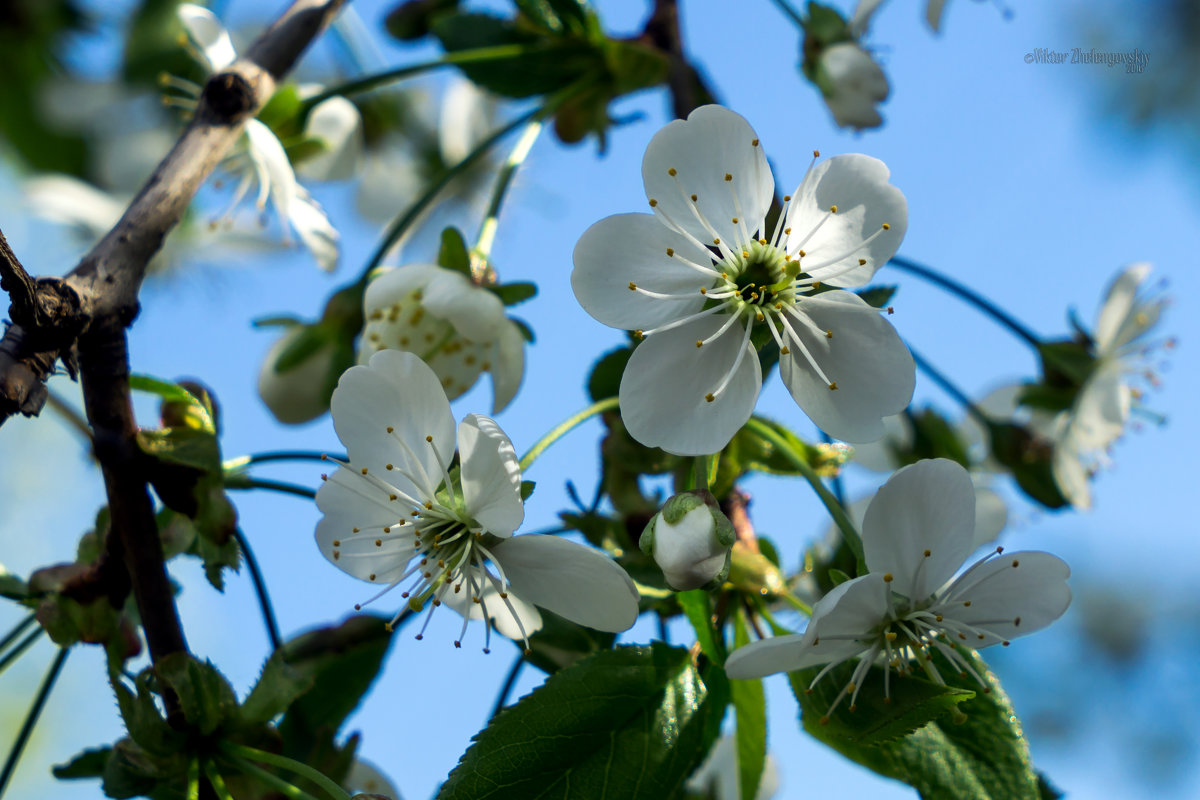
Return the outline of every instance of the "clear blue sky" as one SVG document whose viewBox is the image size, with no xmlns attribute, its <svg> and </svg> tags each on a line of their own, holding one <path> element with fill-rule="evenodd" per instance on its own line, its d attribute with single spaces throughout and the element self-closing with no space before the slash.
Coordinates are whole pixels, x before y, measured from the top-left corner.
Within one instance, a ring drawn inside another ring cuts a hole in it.
<svg viewBox="0 0 1200 800">
<path fill-rule="evenodd" d="M 1044 334 L 1065 334 L 1068 306 L 1090 322 L 1110 276 L 1130 261 L 1152 261 L 1176 300 L 1164 327 L 1182 340 L 1151 406 L 1171 418 L 1168 426 L 1130 435 L 1114 449 L 1115 466 L 1096 481 L 1093 513 L 1048 515 L 1015 503 L 1007 546 L 1054 551 L 1073 565 L 1075 591 L 1104 589 L 1115 603 L 1098 617 L 1079 602 L 1057 626 L 1011 647 L 994 662 L 1028 724 L 1036 763 L 1074 797 L 1195 797 L 1200 791 L 1195 715 L 1200 705 L 1192 675 L 1199 615 L 1194 587 L 1200 575 L 1189 444 L 1197 444 L 1195 295 L 1200 202 L 1192 166 L 1163 142 L 1131 141 L 1100 109 L 1098 66 L 1025 64 L 1024 55 L 1035 48 L 1090 47 L 1067 19 L 1092 4 L 1014 3 L 1011 21 L 987 3 L 952 1 L 938 38 L 921 24 L 923 6 L 895 0 L 880 12 L 872 29 L 893 87 L 883 130 L 857 136 L 836 130 L 815 91 L 797 77 L 798 34 L 769 2 L 684 1 L 686 40 L 728 104 L 754 124 L 785 190 L 800 180 L 814 147 L 823 153 L 864 152 L 884 159 L 909 202 L 909 230 L 900 252 L 957 276 Z M 535 279 L 542 294 L 519 310 L 538 333 L 521 395 L 498 419 L 521 451 L 553 424 L 587 404 L 582 385 L 592 359 L 623 336 L 586 316 L 570 292 L 571 251 L 580 233 L 603 215 L 642 209 L 640 162 L 648 138 L 665 122 L 663 94 L 649 93 L 621 102 L 619 113 L 643 112 L 646 119 L 612 132 L 608 155 L 599 160 L 591 144 L 566 149 L 547 136 L 537 144 L 504 213 L 493 257 L 504 280 Z M 296 429 L 278 427 L 254 395 L 255 377 L 271 336 L 250 330 L 249 319 L 270 313 L 316 314 L 329 290 L 355 273 L 375 245 L 377 231 L 355 219 L 347 190 L 316 191 L 344 235 L 344 263 L 339 276 L 321 276 L 304 253 L 275 253 L 260 261 L 213 266 L 148 286 L 130 339 L 135 370 L 165 377 L 196 375 L 214 388 L 224 407 L 226 456 L 283 448 L 338 449 L 328 421 Z M 444 612 L 421 643 L 401 633 L 385 672 L 351 726 L 365 736 L 361 752 L 389 772 L 409 799 L 429 797 L 482 724 L 516 649 L 452 647 L 459 624 Z M 72 557 L 77 535 L 88 527 L 103 494 L 81 444 L 49 412 L 39 421 L 12 420 L 1 429 L 0 563 L 17 572 Z M 236 497 L 286 633 L 341 619 L 371 592 L 327 564 L 312 543 L 316 507 L 288 496 Z M 904 337 L 973 394 L 1032 373 L 1034 362 L 1024 346 L 955 299 L 909 279 L 902 281 L 893 322 Z M 46 766 L 117 737 L 119 723 L 97 652 L 74 653 L 11 796 L 98 797 L 94 784 L 49 785 Z M 180 561 L 171 572 L 186 587 L 179 601 L 192 651 L 215 660 L 242 692 L 255 678 L 268 647 L 246 575 L 232 576 L 224 596 L 208 588 L 195 564 Z M 913 797 L 913 791 L 861 771 L 797 733 L 795 706 L 782 680 L 770 680 L 771 750 L 781 763 L 781 797 Z M 594 485 L 597 424 L 554 446 L 527 475 L 539 485 L 527 513 L 527 531 L 550 525 L 566 501 L 561 482 L 572 478 L 586 496 Z M 759 479 L 751 483 L 754 521 L 793 560 L 827 525 L 803 484 Z M 1087 623 L 1109 628 L 1131 613 L 1150 644 L 1151 655 L 1126 667 L 1079 657 Z M 9 192 L 0 201 L 4 230 L 29 267 L 47 274 L 70 266 L 59 248 L 44 246 L 40 227 L 15 221 L 20 204 Z M 13 730 L 51 649 L 42 644 L 3 678 L 0 729 Z M 784 389 L 772 378 L 759 409 L 810 431 Z M 645 2 L 599 3 L 608 25 L 621 33 L 638 28 Z M 491 407 L 485 387 L 454 403 L 457 416 Z M 302 467 L 262 473 L 315 485 L 318 469 Z M 1063 734 L 1057 698 L 1070 698 L 1080 727 Z M 1154 60 L 1154 42 L 1128 41 L 1152 54 L 1144 82 L 1173 65 Z M 390 63 L 406 63 L 428 55 L 384 45 Z M 957 411 L 936 389 L 920 381 L 917 396 Z M 415 241 L 405 260 L 431 261 L 433 245 Z M 356 1 L 357 13 L 374 26 L 382 4 Z M 232 0 L 233 19 L 249 21 L 258 5 Z M 647 624 L 621 638 L 642 643 L 654 633 Z M 517 693 L 532 689 L 540 676 L 528 669 Z M 864 492 L 878 477 L 863 473 L 851 479 Z M 64 395 L 76 391 L 64 377 L 53 382 Z M 460 221 L 470 234 L 478 220 Z"/>
</svg>

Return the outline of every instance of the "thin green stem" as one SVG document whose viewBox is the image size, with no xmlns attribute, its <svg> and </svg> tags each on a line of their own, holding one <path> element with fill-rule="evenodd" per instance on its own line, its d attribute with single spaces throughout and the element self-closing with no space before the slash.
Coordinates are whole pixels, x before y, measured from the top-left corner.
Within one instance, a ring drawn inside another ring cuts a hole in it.
<svg viewBox="0 0 1200 800">
<path fill-rule="evenodd" d="M 44 630 L 39 627 L 27 635 L 24 639 L 14 646 L 10 652 L 0 659 L 0 675 L 25 652 L 42 634 Z"/>
<path fill-rule="evenodd" d="M 503 709 L 507 703 L 508 698 L 525 663 L 525 658 L 524 653 L 518 653 L 518 656 L 512 665 L 498 694 L 496 702 L 491 713 L 488 718 L 489 722 L 497 716 Z"/>
<path fill-rule="evenodd" d="M 204 761 L 204 772 L 208 780 L 213 791 L 217 796 L 219 800 L 235 800 L 229 792 L 223 779 L 212 761 Z"/>
<path fill-rule="evenodd" d="M 591 417 L 616 408 L 619 403 L 618 397 L 610 397 L 594 403 L 561 423 L 546 434 L 528 450 L 520 460 L 520 467 L 523 472 L 552 444 L 567 433 Z"/>
<path fill-rule="evenodd" d="M 230 477 L 225 484 L 225 489 L 236 490 L 243 490 L 264 489 L 311 499 L 315 499 L 317 493 L 310 488 L 286 482 L 266 479 L 254 478 L 247 476 L 237 476 L 236 478 Z"/>
<path fill-rule="evenodd" d="M 34 614 L 29 614 L 10 631 L 0 642 L 0 652 L 7 648 L 22 633 L 37 620 Z"/>
<path fill-rule="evenodd" d="M 488 152 L 495 143 L 516 129 L 542 114 L 546 107 L 526 113 L 495 131 L 480 143 L 463 159 L 451 167 L 432 185 L 399 217 L 393 221 L 385 232 L 381 242 L 367 263 L 359 281 L 365 284 L 368 275 L 381 264 L 386 255 L 396 243 L 435 201 L 442 191 Z"/>
<path fill-rule="evenodd" d="M 349 800 L 349 796 L 343 788 L 325 774 L 306 764 L 287 757 L 243 745 L 238 745 L 226 741 L 221 744 L 222 751 L 234 758 L 251 760 L 273 765 L 297 774 L 320 786 L 336 800 Z"/>
<path fill-rule="evenodd" d="M 489 269 L 488 262 L 498 226 L 499 213 L 508 189 L 516 173 L 529 154 L 543 127 L 541 120 L 535 119 L 529 122 L 498 173 L 489 203 L 474 246 L 472 250 L 472 277 L 478 281 L 482 279 Z"/>
<path fill-rule="evenodd" d="M 955 384 L 946 376 L 910 346 L 908 346 L 909 351 L 913 358 L 918 368 L 934 381 L 938 386 L 960 404 L 986 429 L 990 429 L 994 421 Z"/>
<path fill-rule="evenodd" d="M 955 280 L 929 267 L 900 256 L 893 256 L 888 264 L 904 271 L 922 278 L 958 296 L 979 309 L 1037 350 L 1041 344 L 1040 338 L 1029 328 L 1002 309 L 978 293 Z"/>
<path fill-rule="evenodd" d="M 802 30 L 805 30 L 805 21 L 802 15 L 786 0 L 771 0 L 785 15 L 789 17 L 794 24 Z"/>
<path fill-rule="evenodd" d="M 786 635 L 794 632 L 781 624 L 775 620 L 768 607 L 761 596 L 754 595 L 750 595 L 749 598 L 754 605 L 756 612 L 766 620 L 770 626 L 774 635 Z"/>
<path fill-rule="evenodd" d="M 820 478 L 804 458 L 795 452 L 786 440 L 775 432 L 772 428 L 757 417 L 752 417 L 746 425 L 775 446 L 793 465 L 809 483 L 839 528 L 847 545 L 861 563 L 865 559 L 861 537 L 843 507 L 824 485 Z"/>
<path fill-rule="evenodd" d="M 556 48 L 540 45 L 502 45 L 462 50 L 445 54 L 440 58 L 396 68 L 331 87 L 305 100 L 304 104 L 308 109 L 331 97 L 356 94 L 376 89 L 438 68 L 463 64 L 506 60 L 538 52 L 545 52 Z"/>
<path fill-rule="evenodd" d="M 245 558 L 259 603 L 264 622 L 273 651 L 279 649 L 282 645 L 282 640 L 280 635 L 277 621 L 261 570 L 246 537 L 239 528 L 234 527 L 234 535 Z"/>
<path fill-rule="evenodd" d="M 199 784 L 200 772 L 200 762 L 199 758 L 193 758 L 189 763 L 187 777 L 186 800 L 199 800 L 200 782 Z"/>
<path fill-rule="evenodd" d="M 314 796 L 302 790 L 276 775 L 254 764 L 248 760 L 238 757 L 230 757 L 230 762 L 233 766 L 244 774 L 254 777 L 281 794 L 293 800 L 319 800 Z M 349 798 L 343 792 L 342 797 Z"/>
<path fill-rule="evenodd" d="M 56 680 L 65 662 L 69 648 L 60 648 L 46 675 L 25 719 L 0 773 L 0 796 L 2 798 L 26 745 L 35 727 Z"/>
<path fill-rule="evenodd" d="M 790 591 L 777 595 L 777 596 L 793 608 L 810 617 L 812 616 L 812 608 L 795 596 Z"/>
<path fill-rule="evenodd" d="M 67 422 L 69 426 L 76 430 L 84 439 L 90 443 L 92 438 L 91 428 L 84 416 L 73 406 L 53 391 L 48 391 L 46 398 L 47 404 Z"/>
<path fill-rule="evenodd" d="M 251 454 L 225 463 L 228 470 L 230 464 L 239 467 L 278 461 L 324 461 L 333 458 L 343 461 L 348 461 L 348 457 L 343 455 L 333 456 L 317 451 L 270 451 L 261 453 Z"/>
</svg>

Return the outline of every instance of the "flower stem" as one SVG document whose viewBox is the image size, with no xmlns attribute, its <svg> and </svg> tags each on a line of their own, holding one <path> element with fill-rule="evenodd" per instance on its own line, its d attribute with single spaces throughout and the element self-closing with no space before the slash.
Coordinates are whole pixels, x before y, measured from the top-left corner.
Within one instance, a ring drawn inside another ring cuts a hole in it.
<svg viewBox="0 0 1200 800">
<path fill-rule="evenodd" d="M 279 461 L 326 461 L 328 454 L 315 451 L 269 451 L 261 453 L 252 454 L 229 460 L 223 465 L 225 469 L 238 468 L 255 464 Z M 339 454 L 336 458 L 343 461 L 348 461 L 348 457 Z"/>
<path fill-rule="evenodd" d="M 520 467 L 523 472 L 551 445 L 560 438 L 585 421 L 593 416 L 616 408 L 619 403 L 618 397 L 611 397 L 594 403 L 561 423 L 546 434 L 523 455 L 520 461 Z"/>
<path fill-rule="evenodd" d="M 792 22 L 802 30 L 805 30 L 805 21 L 802 15 L 786 0 L 771 0 L 784 14 L 790 18 Z"/>
<path fill-rule="evenodd" d="M 275 613 L 259 566 L 247 539 L 240 529 L 235 526 L 233 533 L 245 557 L 247 563 L 273 652 L 282 646 L 282 642 Z"/>
<path fill-rule="evenodd" d="M 349 800 L 349 796 L 343 788 L 325 774 L 302 762 L 255 748 L 226 741 L 221 743 L 220 748 L 227 755 L 240 761 L 247 759 L 273 765 L 295 773 L 322 787 L 334 800 Z"/>
<path fill-rule="evenodd" d="M 43 629 L 39 627 L 31 632 L 22 640 L 14 646 L 10 652 L 0 659 L 0 675 L 25 652 L 43 633 Z"/>
<path fill-rule="evenodd" d="M 977 405 L 953 382 L 910 346 L 908 346 L 909 351 L 919 369 L 927 375 L 944 391 L 960 404 L 986 429 L 990 430 L 993 422 L 990 416 Z"/>
<path fill-rule="evenodd" d="M 810 617 L 812 616 L 812 608 L 808 604 L 803 602 L 789 591 L 775 595 L 793 608 Z"/>
<path fill-rule="evenodd" d="M 319 800 L 316 797 L 302 790 L 276 775 L 244 759 L 237 757 L 233 757 L 229 760 L 235 768 L 246 775 L 252 776 L 281 794 L 293 800 Z M 344 793 L 339 797 L 348 798 Z"/>
<path fill-rule="evenodd" d="M 199 782 L 200 772 L 200 760 L 194 757 L 189 763 L 187 777 L 186 800 L 199 800 L 200 786 Z"/>
<path fill-rule="evenodd" d="M 34 614 L 29 614 L 10 631 L 0 642 L 0 652 L 2 652 L 25 631 L 28 627 L 34 623 L 36 618 Z"/>
<path fill-rule="evenodd" d="M 847 545 L 861 563 L 864 559 L 862 540 L 855 526 L 842 506 L 823 484 L 820 478 L 804 458 L 793 450 L 786 440 L 781 437 L 769 426 L 756 417 L 752 417 L 746 425 L 775 446 L 784 455 L 809 483 L 837 525 Z"/>
<path fill-rule="evenodd" d="M 315 500 L 316 492 L 310 488 L 290 483 L 266 479 L 253 478 L 248 476 L 227 476 L 225 488 L 232 490 L 241 490 L 264 489 L 298 496 Z"/>
<path fill-rule="evenodd" d="M 396 68 L 331 87 L 305 100 L 303 105 L 309 109 L 328 98 L 365 92 L 442 67 L 481 62 L 507 60 L 530 54 L 555 49 L 541 45 L 515 45 L 511 44 L 468 49 L 447 53 L 440 58 Z"/>
<path fill-rule="evenodd" d="M 1026 326 L 1002 309 L 973 290 L 941 273 L 904 257 L 894 256 L 888 263 L 901 270 L 922 278 L 958 296 L 979 309 L 1037 350 L 1041 344 L 1040 338 Z"/>
<path fill-rule="evenodd" d="M 214 763 L 207 760 L 204 764 L 204 772 L 214 793 L 219 800 L 235 800 L 228 790 L 223 780 Z"/>
<path fill-rule="evenodd" d="M 543 127 L 541 119 L 534 119 L 529 122 L 517 141 L 497 176 L 490 200 L 474 246 L 471 251 L 472 259 L 472 278 L 479 282 L 491 271 L 488 262 L 498 225 L 499 211 L 515 174 L 528 155 Z"/>
<path fill-rule="evenodd" d="M 495 143 L 514 130 L 542 114 L 546 107 L 526 113 L 495 131 L 480 143 L 466 156 L 459 162 L 447 169 L 440 179 L 433 184 L 399 217 L 392 222 L 387 229 L 381 242 L 363 270 L 360 281 L 364 286 L 370 273 L 381 264 L 385 256 L 400 239 L 435 201 L 442 191 L 488 152 Z"/>
<path fill-rule="evenodd" d="M 488 718 L 489 722 L 497 716 L 504 707 L 519 675 L 525 663 L 525 658 L 524 653 L 519 653 L 510 670 L 502 686 L 493 709 Z"/>
<path fill-rule="evenodd" d="M 63 647 L 59 651 L 51 665 L 33 702 L 0 773 L 0 797 L 2 797 L 30 737 L 69 652 L 69 648 Z"/>
</svg>

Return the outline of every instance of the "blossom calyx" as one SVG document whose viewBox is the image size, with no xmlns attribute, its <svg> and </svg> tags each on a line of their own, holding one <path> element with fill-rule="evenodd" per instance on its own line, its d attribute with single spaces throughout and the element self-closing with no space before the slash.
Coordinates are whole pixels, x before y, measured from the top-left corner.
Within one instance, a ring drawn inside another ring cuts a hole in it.
<svg viewBox="0 0 1200 800">
<path fill-rule="evenodd" d="M 654 559 L 661 569 L 669 586 L 678 591 L 715 587 L 724 581 L 730 570 L 730 550 L 736 538 L 733 525 L 721 510 L 714 496 L 706 490 L 695 490 L 678 494 L 670 498 L 646 526 L 639 541 L 641 551 Z"/>
</svg>

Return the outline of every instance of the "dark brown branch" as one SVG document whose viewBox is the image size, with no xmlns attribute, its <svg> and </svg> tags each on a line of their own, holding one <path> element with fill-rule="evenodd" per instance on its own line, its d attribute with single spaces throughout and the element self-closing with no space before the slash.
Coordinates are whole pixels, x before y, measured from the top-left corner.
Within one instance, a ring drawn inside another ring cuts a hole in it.
<svg viewBox="0 0 1200 800">
<path fill-rule="evenodd" d="M 0 342 L 0 423 L 17 410 L 30 416 L 39 412 L 45 400 L 43 383 L 53 369 L 57 358 L 69 353 L 72 343 L 91 325 L 100 324 L 114 317 L 127 326 L 137 314 L 139 290 L 151 257 L 159 250 L 167 233 L 177 224 L 199 187 L 241 135 L 244 122 L 255 114 L 273 94 L 277 78 L 287 73 L 303 50 L 342 6 L 346 0 L 298 0 L 251 47 L 244 57 L 208 81 L 191 123 L 127 209 L 119 222 L 62 281 L 55 281 L 56 294 L 67 297 L 57 301 L 73 312 L 70 317 L 76 326 L 42 323 L 34 326 L 14 315 L 14 324 Z M 72 292 L 78 302 L 73 306 L 69 303 Z"/>
<path fill-rule="evenodd" d="M 688 59 L 685 53 L 680 32 L 678 0 L 654 0 L 653 10 L 643 29 L 643 38 L 666 55 L 668 59 L 668 83 L 674 116 L 681 119 L 686 118 L 692 110 L 702 105 L 716 102 L 715 95 L 708 85 L 706 80 Z"/>
</svg>

